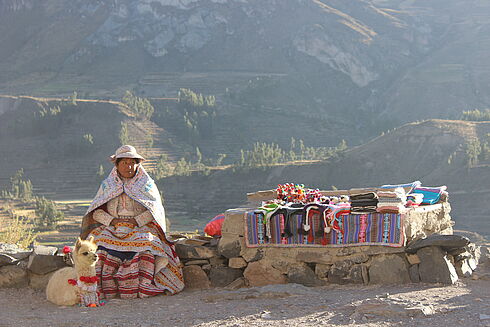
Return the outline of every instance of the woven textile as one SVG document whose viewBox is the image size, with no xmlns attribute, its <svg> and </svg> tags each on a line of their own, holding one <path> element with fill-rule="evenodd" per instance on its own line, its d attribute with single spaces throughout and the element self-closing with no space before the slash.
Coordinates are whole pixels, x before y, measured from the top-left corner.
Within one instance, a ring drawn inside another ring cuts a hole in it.
<svg viewBox="0 0 490 327">
<path fill-rule="evenodd" d="M 96 272 L 99 279 L 99 283 L 98 287 L 102 298 L 110 299 L 119 296 L 124 299 L 133 298 L 145 298 L 166 292 L 173 294 L 181 291 L 184 286 L 182 271 L 177 262 L 170 260 L 167 266 L 155 272 L 155 256 L 149 252 L 136 253 L 133 258 L 129 260 L 122 260 L 104 250 L 98 250 L 99 261 L 96 266 Z"/>
<path fill-rule="evenodd" d="M 271 238 L 267 237 L 263 216 L 252 211 L 248 212 L 245 216 L 246 242 L 247 247 L 328 247 L 356 246 L 367 245 L 378 245 L 396 247 L 404 246 L 403 215 L 399 214 L 385 214 L 377 213 L 340 215 L 334 220 L 329 233 L 325 233 L 325 226 L 320 211 L 310 210 L 309 215 L 310 231 L 304 232 L 302 226 L 305 220 L 304 213 L 292 214 L 286 222 L 284 214 L 275 214 L 270 219 Z M 290 233 L 284 232 L 288 230 L 286 223 L 288 223 Z"/>
</svg>

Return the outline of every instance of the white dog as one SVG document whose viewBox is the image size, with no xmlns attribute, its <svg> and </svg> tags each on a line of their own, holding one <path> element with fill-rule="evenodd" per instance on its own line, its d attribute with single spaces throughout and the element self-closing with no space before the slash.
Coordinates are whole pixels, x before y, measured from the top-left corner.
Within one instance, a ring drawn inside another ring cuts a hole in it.
<svg viewBox="0 0 490 327">
<path fill-rule="evenodd" d="M 76 304 L 80 304 L 86 306 L 93 307 L 101 305 L 99 301 L 97 290 L 97 280 L 95 268 L 98 257 L 96 253 L 97 247 L 92 236 L 87 240 L 82 240 L 78 237 L 73 253 L 74 267 L 66 267 L 57 271 L 51 276 L 46 289 L 46 294 L 48 301 L 58 305 L 67 306 L 71 306 Z"/>
</svg>

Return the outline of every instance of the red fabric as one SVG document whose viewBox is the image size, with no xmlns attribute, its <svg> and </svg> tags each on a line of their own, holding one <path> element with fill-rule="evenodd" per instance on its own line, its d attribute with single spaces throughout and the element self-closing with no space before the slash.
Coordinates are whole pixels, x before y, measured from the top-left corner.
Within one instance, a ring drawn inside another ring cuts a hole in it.
<svg viewBox="0 0 490 327">
<path fill-rule="evenodd" d="M 77 284 L 77 281 L 74 279 L 68 279 L 68 283 L 74 286 L 78 285 Z"/>
<path fill-rule="evenodd" d="M 207 234 L 211 236 L 221 236 L 222 230 L 222 226 L 225 218 L 224 214 L 220 214 L 216 216 L 205 226 L 204 231 Z"/>
<path fill-rule="evenodd" d="M 87 283 L 96 283 L 98 281 L 98 277 L 96 276 L 89 276 L 91 277 L 85 276 L 80 276 L 80 281 Z"/>
</svg>

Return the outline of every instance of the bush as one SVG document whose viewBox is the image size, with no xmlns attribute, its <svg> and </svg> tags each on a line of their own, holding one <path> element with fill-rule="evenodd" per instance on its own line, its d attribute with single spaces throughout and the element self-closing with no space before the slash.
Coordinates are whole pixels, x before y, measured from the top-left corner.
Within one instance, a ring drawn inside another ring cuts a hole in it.
<svg viewBox="0 0 490 327">
<path fill-rule="evenodd" d="M 130 91 L 126 91 L 122 101 L 126 104 L 129 109 L 137 118 L 150 120 L 154 112 L 154 108 L 148 99 L 135 96 Z"/>
<path fill-rule="evenodd" d="M 28 248 L 30 244 L 34 242 L 38 234 L 34 232 L 33 228 L 29 226 L 28 222 L 24 219 L 15 215 L 11 214 L 11 218 L 8 222 L 6 221 L 0 221 L 0 243 L 4 243 L 15 244 L 23 248 Z"/>
<path fill-rule="evenodd" d="M 467 111 L 463 111 L 462 118 L 461 117 L 462 120 L 471 121 L 490 121 L 490 109 L 486 109 L 482 111 L 475 109 L 476 110 Z"/>
<path fill-rule="evenodd" d="M 22 168 L 16 172 L 10 179 L 10 190 L 4 190 L 0 193 L 3 198 L 7 198 L 27 201 L 32 199 L 33 195 L 33 188 L 32 184 L 30 180 L 24 180 L 23 177 L 24 172 Z"/>
<path fill-rule="evenodd" d="M 49 200 L 44 197 L 36 197 L 36 207 L 35 211 L 38 220 L 37 221 L 38 225 L 42 227 L 53 228 L 57 226 L 58 222 L 64 218 L 64 213 L 57 209 L 55 204 L 53 201 Z"/>
</svg>

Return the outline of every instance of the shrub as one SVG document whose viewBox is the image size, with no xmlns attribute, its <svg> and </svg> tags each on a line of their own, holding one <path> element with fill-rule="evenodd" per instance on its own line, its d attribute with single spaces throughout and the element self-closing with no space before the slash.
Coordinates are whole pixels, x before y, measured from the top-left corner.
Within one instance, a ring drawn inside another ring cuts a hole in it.
<svg viewBox="0 0 490 327">
<path fill-rule="evenodd" d="M 44 197 L 36 197 L 36 208 L 35 210 L 37 218 L 38 225 L 42 227 L 53 228 L 57 226 L 58 222 L 64 218 L 64 213 L 57 209 L 55 204 L 53 201 L 49 200 Z"/>
<path fill-rule="evenodd" d="M 11 213 L 11 218 L 8 222 L 4 220 L 0 222 L 0 243 L 4 243 L 15 244 L 23 248 L 28 248 L 30 244 L 34 242 L 38 234 L 34 232 L 33 228 L 28 224 L 27 220 L 17 216 Z"/>
</svg>

